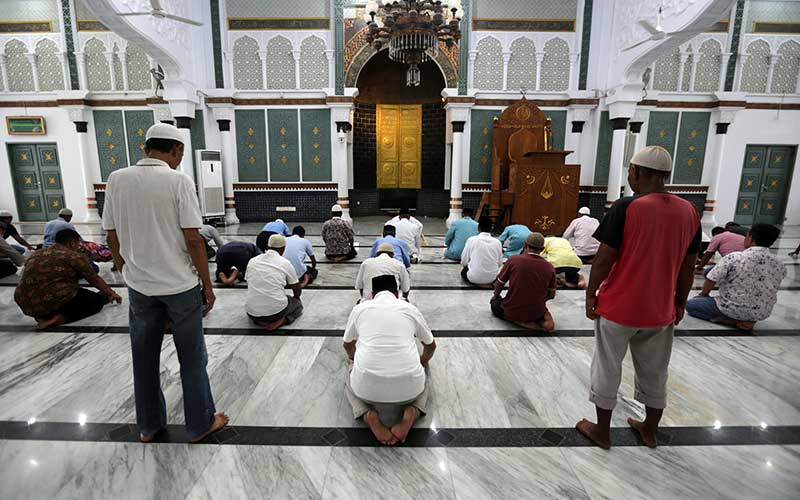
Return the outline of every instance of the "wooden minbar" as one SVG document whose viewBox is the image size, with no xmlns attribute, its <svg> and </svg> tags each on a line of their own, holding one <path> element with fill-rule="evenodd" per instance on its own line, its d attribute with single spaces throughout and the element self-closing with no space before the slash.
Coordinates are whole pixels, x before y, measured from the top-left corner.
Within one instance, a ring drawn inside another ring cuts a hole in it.
<svg viewBox="0 0 800 500">
<path fill-rule="evenodd" d="M 524 98 L 505 109 L 494 124 L 492 178 L 492 191 L 484 194 L 477 215 L 487 215 L 493 219 L 498 230 L 509 224 L 524 224 L 532 230 L 548 235 L 561 235 L 577 212 L 580 165 L 565 165 L 565 157 L 572 152 L 552 150 L 552 132 L 550 120 L 536 105 Z"/>
</svg>

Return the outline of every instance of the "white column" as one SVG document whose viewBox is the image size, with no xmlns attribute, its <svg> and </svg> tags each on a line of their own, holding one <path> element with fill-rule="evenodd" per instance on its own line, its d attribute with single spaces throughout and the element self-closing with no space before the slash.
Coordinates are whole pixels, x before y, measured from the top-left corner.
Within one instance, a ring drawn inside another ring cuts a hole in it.
<svg viewBox="0 0 800 500">
<path fill-rule="evenodd" d="M 713 168 L 709 169 L 707 181 L 708 188 L 702 222 L 706 222 L 711 224 L 715 224 L 715 211 L 718 193 L 720 174 L 723 167 L 723 161 L 726 143 L 727 131 L 729 123 L 718 122 L 716 125 L 716 139 L 714 149 L 714 157 Z"/>
<path fill-rule="evenodd" d="M 508 66 L 512 53 L 509 51 L 504 51 L 502 55 L 503 61 L 503 81 L 502 87 L 503 91 L 508 90 L 507 82 L 508 84 Z"/>
<path fill-rule="evenodd" d="M 448 227 L 454 222 L 462 218 L 463 202 L 462 184 L 463 162 L 463 135 L 465 121 L 453 121 L 452 124 L 453 133 L 451 178 L 450 187 L 450 206 L 449 215 L 446 224 Z"/>
<path fill-rule="evenodd" d="M 620 190 L 623 180 L 625 144 L 628 118 L 616 118 L 611 120 L 613 129 L 612 145 L 610 158 L 607 194 L 606 199 L 606 207 L 608 207 L 615 201 L 620 198 Z"/>
<path fill-rule="evenodd" d="M 774 72 L 775 67 L 779 61 L 780 55 L 776 53 L 772 53 L 769 57 L 769 67 L 767 77 L 766 93 L 771 93 L 772 84 Z"/>
<path fill-rule="evenodd" d="M 215 117 L 222 116 L 225 118 L 217 119 L 221 138 L 221 149 L 225 203 L 225 225 L 239 224 L 239 220 L 236 212 L 233 184 L 238 181 L 237 161 L 237 157 L 234 134 L 231 130 L 231 124 L 234 113 L 232 108 L 215 108 L 214 113 Z"/>
<path fill-rule="evenodd" d="M 537 52 L 535 56 L 536 58 L 536 80 L 535 78 L 536 86 L 536 91 L 539 91 L 541 87 L 541 74 L 542 64 L 545 54 L 544 52 Z"/>
<path fill-rule="evenodd" d="M 679 67 L 678 80 L 677 91 L 679 92 L 683 91 L 683 82 L 685 70 L 685 63 L 687 62 L 689 53 L 682 51 L 680 52 Z"/>
<path fill-rule="evenodd" d="M 235 82 L 234 63 L 233 53 L 230 51 L 225 51 L 223 55 L 227 64 L 229 76 L 229 80 L 228 80 L 230 88 L 235 88 L 236 80 Z"/>
<path fill-rule="evenodd" d="M 68 56 L 66 52 L 62 52 L 60 55 L 60 59 L 62 66 L 62 70 L 64 86 L 64 90 L 71 90 L 71 85 L 69 69 L 68 60 Z"/>
<path fill-rule="evenodd" d="M 692 57 L 690 69 L 690 78 L 688 92 L 693 92 L 694 90 L 696 74 L 696 70 L 699 57 L 699 52 L 692 51 L 691 55 Z"/>
<path fill-rule="evenodd" d="M 349 212 L 349 186 L 348 165 L 347 134 L 352 127 L 349 121 L 343 120 L 335 120 L 336 130 L 336 136 L 333 141 L 332 160 L 333 175 L 337 183 L 337 204 L 342 207 L 342 219 L 351 220 Z M 340 118 L 344 117 L 343 113 L 336 113 Z"/>
<path fill-rule="evenodd" d="M 633 147 L 634 155 L 642 146 L 643 138 L 641 132 L 642 122 L 638 121 L 630 121 L 630 127 L 633 137 Z M 621 181 L 624 188 L 624 192 L 625 196 L 631 196 L 634 194 L 624 175 L 625 169 L 625 165 L 623 165 L 623 173 Z"/>
<path fill-rule="evenodd" d="M 328 63 L 328 88 L 335 88 L 335 63 L 334 59 L 335 51 L 333 50 L 326 50 L 325 52 Z"/>
<path fill-rule="evenodd" d="M 580 53 L 570 53 L 570 65 L 569 90 L 577 90 L 578 86 L 579 73 L 579 69 Z"/>
<path fill-rule="evenodd" d="M 293 50 L 292 55 L 294 59 L 295 71 L 295 75 L 296 89 L 301 89 L 300 74 L 300 64 L 301 50 Z"/>
<path fill-rule="evenodd" d="M 88 223 L 100 221 L 99 211 L 98 211 L 94 184 L 100 181 L 100 178 L 93 175 L 90 159 L 91 155 L 87 130 L 87 122 L 75 122 L 79 156 L 79 161 L 82 166 L 82 174 L 85 196 L 87 204 L 87 212 L 84 221 Z"/>
<path fill-rule="evenodd" d="M 76 63 L 78 71 L 79 81 L 79 85 L 81 90 L 88 90 L 88 82 L 85 59 L 85 53 L 81 51 L 75 51 L 74 54 L 76 58 Z"/>
<path fill-rule="evenodd" d="M 183 159 L 179 167 L 180 171 L 185 173 L 195 182 L 196 176 L 195 176 L 193 152 L 191 138 L 191 126 L 192 118 L 184 116 L 175 116 L 176 126 L 180 132 L 183 138 L 184 150 L 184 154 Z"/>
<path fill-rule="evenodd" d="M 742 81 L 742 77 L 747 59 L 749 55 L 745 53 L 741 53 L 743 54 L 739 54 L 739 61 L 738 59 L 739 68 L 736 74 L 736 81 L 734 87 L 734 91 L 741 91 Z"/>
<path fill-rule="evenodd" d="M 110 73 L 111 90 L 114 91 L 117 89 L 117 85 L 116 76 L 113 57 L 114 53 L 113 51 L 107 51 L 103 53 L 105 57 L 108 62 Z"/>
<path fill-rule="evenodd" d="M 37 60 L 37 54 L 29 52 L 25 54 L 31 67 L 34 89 L 34 91 L 39 92 L 40 90 L 39 76 Z"/>
<path fill-rule="evenodd" d="M 262 76 L 263 82 L 262 89 L 266 89 L 270 87 L 269 86 L 267 80 L 268 76 L 267 65 L 267 50 L 259 50 L 258 53 L 261 61 L 262 69 Z"/>
<path fill-rule="evenodd" d="M 2 89 L 5 91 L 9 91 L 8 83 L 7 70 L 7 66 L 6 57 L 4 53 L 0 53 L 0 77 L 2 80 Z"/>
<path fill-rule="evenodd" d="M 721 56 L 721 67 L 720 78 L 719 82 L 718 89 L 721 92 L 725 90 L 725 85 L 729 62 L 730 61 L 731 53 L 722 53 Z"/>
<path fill-rule="evenodd" d="M 127 92 L 129 89 L 129 83 L 127 67 L 127 57 L 125 52 L 121 51 L 118 55 L 120 60 L 122 73 L 123 83 L 123 90 Z"/>
<path fill-rule="evenodd" d="M 469 53 L 468 81 L 468 88 L 474 88 L 474 72 L 475 62 L 477 58 L 478 52 L 477 50 L 470 50 Z"/>
</svg>

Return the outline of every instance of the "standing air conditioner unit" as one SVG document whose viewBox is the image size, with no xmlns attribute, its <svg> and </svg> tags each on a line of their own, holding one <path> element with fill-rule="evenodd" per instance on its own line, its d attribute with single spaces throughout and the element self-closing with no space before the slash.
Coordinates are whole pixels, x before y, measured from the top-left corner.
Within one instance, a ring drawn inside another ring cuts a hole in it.
<svg viewBox="0 0 800 500">
<path fill-rule="evenodd" d="M 203 217 L 216 217 L 225 215 L 224 190 L 221 159 L 221 155 L 220 151 L 212 150 L 196 150 L 196 164 L 198 167 L 198 189 L 201 213 Z"/>
</svg>

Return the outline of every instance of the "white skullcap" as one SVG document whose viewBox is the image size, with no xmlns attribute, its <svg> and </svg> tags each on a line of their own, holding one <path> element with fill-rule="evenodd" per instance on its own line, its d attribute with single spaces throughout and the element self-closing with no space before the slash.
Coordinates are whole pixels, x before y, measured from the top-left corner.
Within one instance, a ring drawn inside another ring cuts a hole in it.
<svg viewBox="0 0 800 500">
<path fill-rule="evenodd" d="M 269 237 L 268 243 L 268 248 L 285 248 L 286 240 L 284 236 L 279 234 L 274 234 Z"/>
<path fill-rule="evenodd" d="M 13 215 L 10 211 L 6 210 L 0 210 L 0 218 L 11 217 L 13 217 Z"/>
<path fill-rule="evenodd" d="M 587 207 L 581 207 L 578 211 L 579 214 L 586 215 L 590 215 L 591 213 L 590 209 Z"/>
<path fill-rule="evenodd" d="M 146 135 L 146 140 L 153 139 L 166 139 L 176 141 L 183 144 L 184 140 L 178 128 L 172 125 L 164 123 L 158 123 L 148 128 Z"/>
<path fill-rule="evenodd" d="M 647 146 L 634 154 L 630 161 L 631 164 L 652 169 L 653 170 L 664 172 L 671 172 L 672 168 L 672 158 L 668 151 L 662 147 L 658 146 Z"/>
<path fill-rule="evenodd" d="M 58 216 L 71 216 L 73 215 L 73 211 L 70 209 L 66 208 L 62 208 L 58 213 Z"/>
<path fill-rule="evenodd" d="M 342 208 L 341 205 L 337 204 L 336 204 L 331 207 L 331 212 L 342 212 Z"/>
</svg>

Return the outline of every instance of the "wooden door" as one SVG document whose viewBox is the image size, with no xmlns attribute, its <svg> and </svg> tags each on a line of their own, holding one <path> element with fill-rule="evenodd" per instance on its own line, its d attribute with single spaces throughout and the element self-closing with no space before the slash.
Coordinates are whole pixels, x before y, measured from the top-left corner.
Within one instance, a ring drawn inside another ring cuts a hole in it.
<svg viewBox="0 0 800 500">
<path fill-rule="evenodd" d="M 421 185 L 421 141 L 422 109 L 421 105 L 377 105 L 376 126 L 377 172 L 377 189 L 419 189 Z"/>
<path fill-rule="evenodd" d="M 784 222 L 785 207 L 792 176 L 792 167 L 795 161 L 796 147 L 779 145 L 773 146 L 749 145 L 746 149 L 737 207 L 734 221 L 744 225 L 751 225 L 757 223 L 765 223 L 779 225 Z"/>
<path fill-rule="evenodd" d="M 64 208 L 64 200 L 63 185 L 56 144 L 11 144 L 9 148 L 9 156 L 17 203 L 18 214 L 21 221 L 45 221 L 53 219 L 57 216 L 58 211 Z"/>
</svg>

